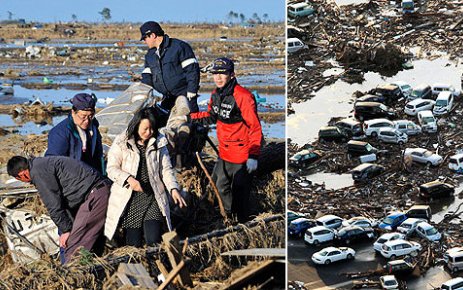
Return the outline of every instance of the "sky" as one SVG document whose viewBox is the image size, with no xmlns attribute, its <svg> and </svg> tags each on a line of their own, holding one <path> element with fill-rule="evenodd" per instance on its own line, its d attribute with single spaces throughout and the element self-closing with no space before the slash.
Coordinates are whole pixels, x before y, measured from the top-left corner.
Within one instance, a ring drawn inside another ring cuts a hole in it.
<svg viewBox="0 0 463 290">
<path fill-rule="evenodd" d="M 227 17 L 230 11 L 243 14 L 250 19 L 255 12 L 262 20 L 265 13 L 270 21 L 285 21 L 285 0 L 178 0 L 157 1 L 153 0 L 78 0 L 73 1 L 65 0 L 49 0 L 45 1 L 35 0 L 0 0 L 0 20 L 7 20 L 9 16 L 8 10 L 13 14 L 12 19 L 24 19 L 28 22 L 46 22 L 71 21 L 74 13 L 79 21 L 95 22 L 103 20 L 99 12 L 106 7 L 111 11 L 111 22 L 144 22 L 150 20 L 161 22 L 177 22 L 181 23 L 202 22 L 228 22 Z"/>
</svg>

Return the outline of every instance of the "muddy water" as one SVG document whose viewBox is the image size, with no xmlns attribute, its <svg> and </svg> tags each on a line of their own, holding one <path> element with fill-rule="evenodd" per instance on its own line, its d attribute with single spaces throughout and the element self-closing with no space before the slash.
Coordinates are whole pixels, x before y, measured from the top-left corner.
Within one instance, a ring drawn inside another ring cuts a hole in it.
<svg viewBox="0 0 463 290">
<path fill-rule="evenodd" d="M 444 58 L 439 58 L 434 60 L 419 60 L 414 62 L 414 69 L 401 71 L 393 77 L 384 77 L 377 73 L 369 72 L 364 75 L 365 81 L 360 84 L 349 84 L 341 80 L 339 80 L 332 85 L 323 88 L 317 92 L 314 98 L 303 103 L 293 104 L 292 106 L 295 112 L 287 118 L 288 131 L 288 137 L 295 143 L 303 145 L 316 139 L 320 127 L 325 126 L 332 117 L 341 117 L 352 115 L 353 106 L 352 95 L 355 91 L 367 91 L 381 84 L 388 83 L 400 80 L 408 82 L 413 87 L 420 84 L 449 83 L 458 88 L 462 87 L 460 77 L 463 71 L 463 65 L 457 63 Z M 330 75 L 335 71 L 330 70 Z"/>
<path fill-rule="evenodd" d="M 454 198 L 449 199 L 445 199 L 436 201 L 431 204 L 431 209 L 433 213 L 432 221 L 436 223 L 438 223 L 442 221 L 446 214 L 453 213 L 463 201 L 463 200 L 460 196 L 460 194 L 463 190 L 463 183 L 459 183 L 461 184 L 459 186 L 455 188 L 455 193 Z M 463 210 L 463 208 L 460 208 L 460 211 Z"/>
<path fill-rule="evenodd" d="M 22 122 L 21 119 L 13 119 L 11 115 L 4 114 L 0 114 L 0 121 L 1 127 L 5 129 L 13 132 L 17 134 L 25 135 L 32 134 L 41 134 L 48 131 L 64 119 L 67 116 L 57 116 L 44 121 L 38 124 L 30 121 Z"/>
<path fill-rule="evenodd" d="M 308 180 L 316 184 L 325 184 L 325 188 L 328 189 L 336 190 L 342 188 L 352 186 L 354 183 L 351 174 L 339 174 L 319 172 L 319 173 L 312 174 L 305 177 Z"/>
</svg>

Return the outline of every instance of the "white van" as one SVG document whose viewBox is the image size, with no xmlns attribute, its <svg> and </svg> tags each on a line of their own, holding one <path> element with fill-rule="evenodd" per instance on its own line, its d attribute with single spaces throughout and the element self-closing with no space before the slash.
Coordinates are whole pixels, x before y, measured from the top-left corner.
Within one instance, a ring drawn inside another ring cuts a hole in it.
<svg viewBox="0 0 463 290">
<path fill-rule="evenodd" d="M 454 97 L 451 93 L 452 92 L 444 91 L 439 93 L 433 108 L 433 114 L 438 115 L 442 115 L 448 113 L 451 109 L 453 105 Z"/>
<path fill-rule="evenodd" d="M 451 156 L 449 159 L 449 166 L 448 164 L 449 169 L 454 171 L 461 172 L 463 173 L 463 153 L 462 153 Z"/>
<path fill-rule="evenodd" d="M 463 290 L 463 279 L 462 277 L 459 277 L 452 279 L 442 284 L 441 289 L 444 290 Z"/>
<path fill-rule="evenodd" d="M 440 83 L 437 83 L 432 85 L 432 93 L 433 95 L 437 95 L 441 93 L 439 92 L 443 92 L 446 91 L 451 93 L 454 97 L 458 97 L 461 93 L 460 90 L 454 88 L 452 85 Z"/>
<path fill-rule="evenodd" d="M 313 14 L 315 11 L 312 6 L 311 7 L 308 3 L 301 2 L 301 3 L 288 4 L 288 12 L 289 16 L 294 18 L 299 17 L 307 16 Z"/>
<path fill-rule="evenodd" d="M 447 250 L 444 254 L 444 260 L 446 263 L 448 267 L 452 272 L 456 272 L 463 268 L 463 247 L 455 247 Z"/>
<path fill-rule="evenodd" d="M 423 132 L 426 132 L 433 133 L 437 132 L 437 123 L 432 112 L 430 110 L 426 110 L 424 111 L 420 111 L 418 114 L 418 120 Z"/>
<path fill-rule="evenodd" d="M 300 39 L 296 38 L 288 38 L 287 41 L 287 52 L 289 53 L 293 53 L 307 47 Z"/>
</svg>

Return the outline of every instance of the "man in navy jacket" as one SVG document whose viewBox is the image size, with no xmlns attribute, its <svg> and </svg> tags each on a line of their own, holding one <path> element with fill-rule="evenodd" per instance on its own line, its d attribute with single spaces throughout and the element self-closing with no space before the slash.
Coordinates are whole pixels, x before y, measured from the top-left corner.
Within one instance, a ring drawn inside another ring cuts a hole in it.
<svg viewBox="0 0 463 290">
<path fill-rule="evenodd" d="M 199 65 L 190 45 L 183 41 L 167 36 L 157 22 L 149 21 L 140 26 L 141 38 L 145 43 L 150 48 L 145 56 L 145 68 L 142 74 L 142 82 L 153 87 L 157 91 L 163 95 L 163 99 L 161 103 L 161 107 L 167 110 L 171 110 L 178 96 L 184 96 L 188 98 L 191 112 L 198 112 L 197 97 L 197 93 L 199 89 L 200 74 Z"/>
<path fill-rule="evenodd" d="M 85 163 L 92 167 L 104 175 L 104 162 L 102 140 L 101 135 L 98 129 L 99 125 L 98 121 L 94 117 L 95 113 L 96 97 L 92 94 L 81 93 L 74 96 L 71 101 L 72 105 L 72 111 L 66 119 L 62 121 L 49 132 L 48 141 L 48 148 L 44 156 L 67 156 Z"/>
</svg>

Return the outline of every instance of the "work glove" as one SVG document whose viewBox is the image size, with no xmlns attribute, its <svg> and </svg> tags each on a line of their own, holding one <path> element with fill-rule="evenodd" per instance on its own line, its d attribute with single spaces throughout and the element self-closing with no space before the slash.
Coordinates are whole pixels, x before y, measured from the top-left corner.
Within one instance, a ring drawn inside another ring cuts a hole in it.
<svg viewBox="0 0 463 290">
<path fill-rule="evenodd" d="M 246 163 L 246 165 L 248 173 L 251 173 L 257 169 L 258 161 L 254 159 L 250 158 L 249 158 Z"/>
<path fill-rule="evenodd" d="M 190 99 L 190 101 L 195 97 L 198 95 L 196 93 L 188 92 L 187 93 L 187 97 L 189 101 Z"/>
</svg>

